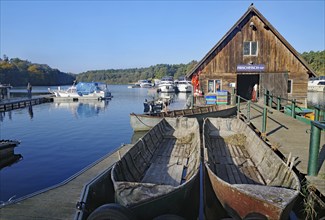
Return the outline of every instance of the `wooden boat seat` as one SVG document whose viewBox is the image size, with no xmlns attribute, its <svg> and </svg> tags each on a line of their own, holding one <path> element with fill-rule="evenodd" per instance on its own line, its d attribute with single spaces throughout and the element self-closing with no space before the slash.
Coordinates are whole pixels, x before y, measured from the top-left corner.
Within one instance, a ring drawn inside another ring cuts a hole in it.
<svg viewBox="0 0 325 220">
<path fill-rule="evenodd" d="M 144 177 L 141 182 L 144 183 L 154 183 L 158 184 L 167 185 L 177 186 L 181 184 L 185 178 L 188 163 L 190 154 L 190 144 L 177 143 L 175 137 L 169 136 L 166 139 L 166 135 L 157 150 L 157 151 L 151 160 L 151 164 Z"/>
<path fill-rule="evenodd" d="M 208 156 L 214 158 L 209 158 L 208 163 L 214 163 L 209 165 L 218 175 L 222 179 L 227 182 L 231 184 L 260 184 L 265 185 L 265 182 L 250 157 L 245 148 L 237 145 L 227 144 L 224 141 L 220 136 L 215 136 L 215 134 L 210 135 L 211 140 L 212 148 L 207 150 L 209 151 Z"/>
</svg>

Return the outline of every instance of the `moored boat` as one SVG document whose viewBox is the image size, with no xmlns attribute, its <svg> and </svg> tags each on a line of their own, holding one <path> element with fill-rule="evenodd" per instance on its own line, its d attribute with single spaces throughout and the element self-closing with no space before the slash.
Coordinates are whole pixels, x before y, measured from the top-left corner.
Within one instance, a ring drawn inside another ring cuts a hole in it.
<svg viewBox="0 0 325 220">
<path fill-rule="evenodd" d="M 288 219 L 291 210 L 300 191 L 300 183 L 296 174 L 292 171 L 292 167 L 288 167 L 256 133 L 245 123 L 241 119 L 233 118 L 209 118 L 204 121 L 203 132 L 204 158 L 206 170 L 214 191 L 221 204 L 231 216 L 237 219 L 251 218 L 258 219 Z"/>
<path fill-rule="evenodd" d="M 98 216 L 109 218 L 105 213 L 110 213 L 110 209 L 119 210 L 119 214 L 127 215 L 129 211 L 133 213 L 133 219 L 152 219 L 164 215 L 175 215 L 188 219 L 197 219 L 199 207 L 199 177 L 200 155 L 200 139 L 199 126 L 197 120 L 188 118 L 166 118 L 161 121 L 141 138 L 134 145 L 112 168 L 111 175 L 115 193 L 115 204 L 107 204 L 98 208 L 90 215 L 88 219 Z"/>
<path fill-rule="evenodd" d="M 161 80 L 159 85 L 158 86 L 158 90 L 163 93 L 171 93 L 175 92 L 175 86 L 174 81 L 172 77 L 163 77 Z"/>
<path fill-rule="evenodd" d="M 164 104 L 163 101 L 158 99 L 159 100 L 153 100 L 147 101 L 149 100 L 145 99 L 144 104 L 144 112 L 160 112 L 163 108 Z"/>
<path fill-rule="evenodd" d="M 150 88 L 154 86 L 154 84 L 150 81 L 152 80 L 140 80 L 139 83 L 140 83 L 140 87 L 143 88 Z"/>
<path fill-rule="evenodd" d="M 319 77 L 313 78 L 308 81 L 308 91 L 317 92 L 325 92 L 325 76 L 321 76 Z"/>
<path fill-rule="evenodd" d="M 210 117 L 230 117 L 236 115 L 237 107 L 232 105 L 210 105 L 206 106 L 190 109 L 186 109 L 169 111 L 165 112 L 158 112 L 150 114 L 140 114 L 130 113 L 130 124 L 134 131 L 148 131 L 158 123 L 164 117 L 184 117 L 197 118 L 201 125 L 203 121 L 203 118 Z"/>
<path fill-rule="evenodd" d="M 94 82 L 89 83 L 87 82 L 80 82 L 76 84 L 75 83 L 66 90 L 60 88 L 59 86 L 57 90 L 50 90 L 48 91 L 55 95 L 55 97 L 68 98 L 78 98 L 82 97 L 84 99 L 88 99 L 86 98 L 93 99 L 107 99 L 112 97 L 110 92 L 106 84 L 102 83 Z"/>
<path fill-rule="evenodd" d="M 193 88 L 192 83 L 191 85 L 191 81 L 188 81 L 184 79 L 185 80 L 179 80 L 176 85 L 177 85 L 177 88 L 178 92 L 192 92 Z"/>
</svg>

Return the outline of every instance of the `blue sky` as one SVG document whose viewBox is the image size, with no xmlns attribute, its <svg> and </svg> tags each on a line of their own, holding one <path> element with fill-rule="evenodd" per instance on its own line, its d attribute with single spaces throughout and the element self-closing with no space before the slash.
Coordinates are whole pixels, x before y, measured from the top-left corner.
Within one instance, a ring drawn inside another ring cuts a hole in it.
<svg viewBox="0 0 325 220">
<path fill-rule="evenodd" d="M 287 40 L 298 52 L 325 50 L 324 22 L 325 0 L 310 1 L 193 1 L 76 1 L 56 1 L 0 0 L 0 53 L 2 58 L 4 54 L 11 58 L 16 57 L 36 63 L 46 64 L 65 72 L 80 73 L 88 70 L 150 67 L 149 66 L 157 64 L 174 64 L 187 63 L 193 60 L 199 61 L 226 33 L 248 9 L 249 5 L 253 2 L 255 6 L 266 18 Z"/>
</svg>

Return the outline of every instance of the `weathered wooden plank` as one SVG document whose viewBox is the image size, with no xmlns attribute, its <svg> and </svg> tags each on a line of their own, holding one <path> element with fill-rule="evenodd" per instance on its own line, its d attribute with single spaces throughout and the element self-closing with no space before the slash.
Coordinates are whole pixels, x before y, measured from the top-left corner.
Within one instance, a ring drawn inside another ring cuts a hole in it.
<svg viewBox="0 0 325 220">
<path fill-rule="evenodd" d="M 237 184 L 241 184 L 243 183 L 240 177 L 240 172 L 236 166 L 232 165 L 228 165 L 230 168 L 234 177 L 235 181 Z"/>
<path fill-rule="evenodd" d="M 215 168 L 217 173 L 219 177 L 225 181 L 229 182 L 229 178 L 227 173 L 226 166 L 222 164 L 215 164 Z"/>
<path fill-rule="evenodd" d="M 231 184 L 235 184 L 236 182 L 236 178 L 235 180 L 234 174 L 232 170 L 230 165 L 224 165 L 227 173 L 228 179 L 229 177 L 229 183 Z"/>
</svg>

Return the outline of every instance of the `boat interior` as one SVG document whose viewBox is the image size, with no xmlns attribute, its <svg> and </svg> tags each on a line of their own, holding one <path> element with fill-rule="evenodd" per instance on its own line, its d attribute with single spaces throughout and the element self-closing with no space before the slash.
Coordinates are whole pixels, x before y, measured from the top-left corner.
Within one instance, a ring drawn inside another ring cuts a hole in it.
<svg viewBox="0 0 325 220">
<path fill-rule="evenodd" d="M 173 190 L 187 181 L 189 181 L 193 176 L 198 174 L 200 162 L 200 145 L 199 126 L 196 119 L 186 118 L 166 118 L 161 121 L 141 138 L 135 144 L 121 160 L 117 162 L 113 169 L 112 175 L 116 196 L 121 204 L 128 206 L 143 200 L 165 194 Z"/>
<path fill-rule="evenodd" d="M 289 168 L 265 143 L 250 127 L 241 120 L 236 118 L 208 118 L 204 124 L 204 155 L 206 163 L 215 174 L 224 181 L 233 184 L 252 184 L 272 186 L 279 186 L 291 189 L 300 189 L 300 184 L 298 179 Z"/>
</svg>

